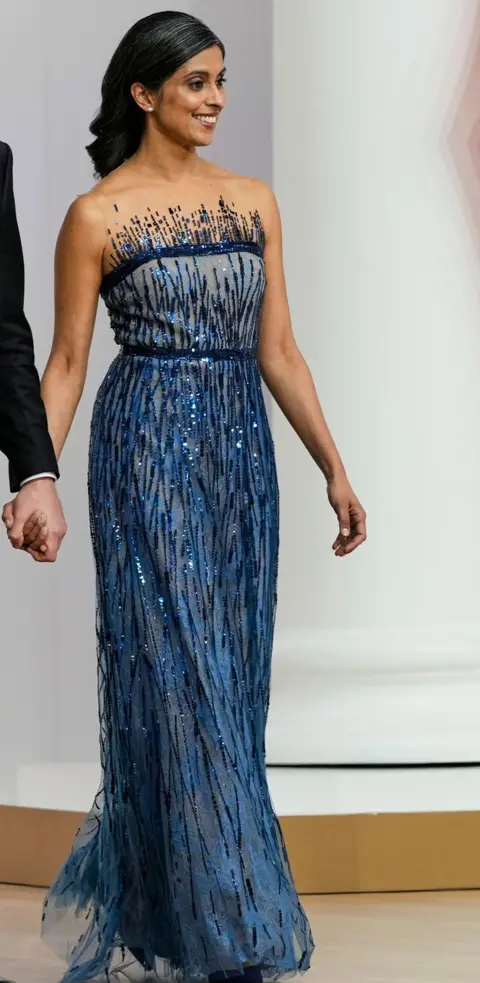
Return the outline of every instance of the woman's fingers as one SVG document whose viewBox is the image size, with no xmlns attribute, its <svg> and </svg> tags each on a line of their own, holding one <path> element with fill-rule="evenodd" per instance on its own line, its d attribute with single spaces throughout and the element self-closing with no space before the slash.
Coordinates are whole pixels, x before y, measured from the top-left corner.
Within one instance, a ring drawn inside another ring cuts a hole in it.
<svg viewBox="0 0 480 983">
<path fill-rule="evenodd" d="M 47 518 L 45 514 L 40 511 L 36 511 L 29 517 L 24 526 L 24 548 L 28 547 L 35 553 L 39 552 L 43 553 L 46 552 L 46 541 L 48 533 Z"/>
<path fill-rule="evenodd" d="M 42 545 L 42 546 L 39 550 L 35 550 L 30 547 L 25 547 L 25 551 L 37 562 L 46 563 L 50 562 L 48 557 L 46 553 L 46 547 Z"/>
<path fill-rule="evenodd" d="M 337 515 L 339 523 L 339 533 L 332 547 L 336 554 L 336 555 L 340 555 L 340 551 L 346 544 L 350 538 L 351 530 L 351 520 L 349 508 L 349 501 L 345 500 L 344 502 L 340 502 L 337 507 Z"/>
<path fill-rule="evenodd" d="M 349 554 L 359 547 L 366 539 L 366 514 L 359 502 L 354 502 L 351 508 L 351 514 L 352 518 L 351 527 L 351 534 L 349 540 L 345 545 L 345 554 Z"/>
<path fill-rule="evenodd" d="M 343 504 L 339 506 L 338 512 L 340 531 L 332 546 L 336 556 L 343 556 L 351 553 L 366 540 L 366 514 L 362 507 L 358 501 L 349 502 L 347 510 Z"/>
</svg>

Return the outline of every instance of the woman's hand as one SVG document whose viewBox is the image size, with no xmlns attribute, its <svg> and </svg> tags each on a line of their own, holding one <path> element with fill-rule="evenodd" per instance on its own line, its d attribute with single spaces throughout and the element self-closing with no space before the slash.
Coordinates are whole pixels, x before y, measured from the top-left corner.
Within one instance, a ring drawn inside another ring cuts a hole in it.
<svg viewBox="0 0 480 983">
<path fill-rule="evenodd" d="M 354 493 L 344 472 L 327 481 L 327 490 L 328 498 L 339 520 L 339 534 L 331 547 L 337 556 L 344 556 L 352 552 L 366 540 L 366 514 L 358 499 Z"/>
<path fill-rule="evenodd" d="M 53 479 L 45 477 L 30 481 L 24 485 L 13 500 L 4 506 L 2 517 L 11 545 L 16 549 L 22 549 L 29 553 L 38 562 L 54 562 L 66 531 L 66 526 L 62 508 Z"/>
<path fill-rule="evenodd" d="M 25 549 L 30 548 L 36 553 L 46 553 L 46 547 L 45 543 L 48 535 L 47 520 L 46 514 L 39 510 L 33 511 L 23 524 L 23 532 L 20 525 L 15 536 L 10 534 L 15 524 L 15 500 L 7 503 L 4 507 L 2 515 L 2 520 L 4 524 L 12 546 L 16 549 Z"/>
</svg>

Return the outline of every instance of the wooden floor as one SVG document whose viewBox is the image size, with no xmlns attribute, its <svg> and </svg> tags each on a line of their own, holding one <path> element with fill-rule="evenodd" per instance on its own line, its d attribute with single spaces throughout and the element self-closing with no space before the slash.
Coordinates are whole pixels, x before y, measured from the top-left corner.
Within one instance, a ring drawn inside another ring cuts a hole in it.
<svg viewBox="0 0 480 983">
<path fill-rule="evenodd" d="M 448 983 L 480 983 L 480 892 L 329 896 L 309 896 L 303 899 L 317 944 L 313 967 L 307 978 L 310 983 Z M 59 983 L 63 965 L 56 961 L 39 939 L 38 930 L 43 892 L 35 889 L 0 886 L 0 975 L 20 983 Z"/>
</svg>

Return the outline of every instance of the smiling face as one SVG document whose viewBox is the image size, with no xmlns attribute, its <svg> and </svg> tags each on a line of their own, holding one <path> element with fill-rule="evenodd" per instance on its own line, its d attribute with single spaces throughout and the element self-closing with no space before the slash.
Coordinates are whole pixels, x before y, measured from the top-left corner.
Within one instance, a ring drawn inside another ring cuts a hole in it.
<svg viewBox="0 0 480 983">
<path fill-rule="evenodd" d="M 137 82 L 131 87 L 132 94 L 140 108 L 146 110 L 146 115 L 161 133 L 183 146 L 208 146 L 212 141 L 218 118 L 226 103 L 224 87 L 225 79 L 225 68 L 222 53 L 219 47 L 215 45 L 197 55 L 184 64 L 156 93 L 150 92 Z"/>
</svg>

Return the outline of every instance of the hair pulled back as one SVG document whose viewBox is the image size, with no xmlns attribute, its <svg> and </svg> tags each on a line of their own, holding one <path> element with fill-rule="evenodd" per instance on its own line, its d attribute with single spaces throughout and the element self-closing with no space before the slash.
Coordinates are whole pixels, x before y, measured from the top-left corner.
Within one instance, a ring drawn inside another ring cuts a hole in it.
<svg viewBox="0 0 480 983">
<path fill-rule="evenodd" d="M 145 125 L 145 114 L 136 103 L 130 91 L 133 83 L 138 82 L 151 91 L 157 91 L 183 64 L 207 48 L 218 45 L 225 56 L 225 48 L 221 41 L 202 21 L 187 13 L 163 11 L 142 18 L 131 27 L 119 44 L 109 64 L 103 80 L 101 90 L 102 100 L 100 108 L 90 127 L 90 132 L 97 138 L 86 148 L 93 162 L 96 176 L 103 178 L 134 154 L 140 145 Z"/>
</svg>

